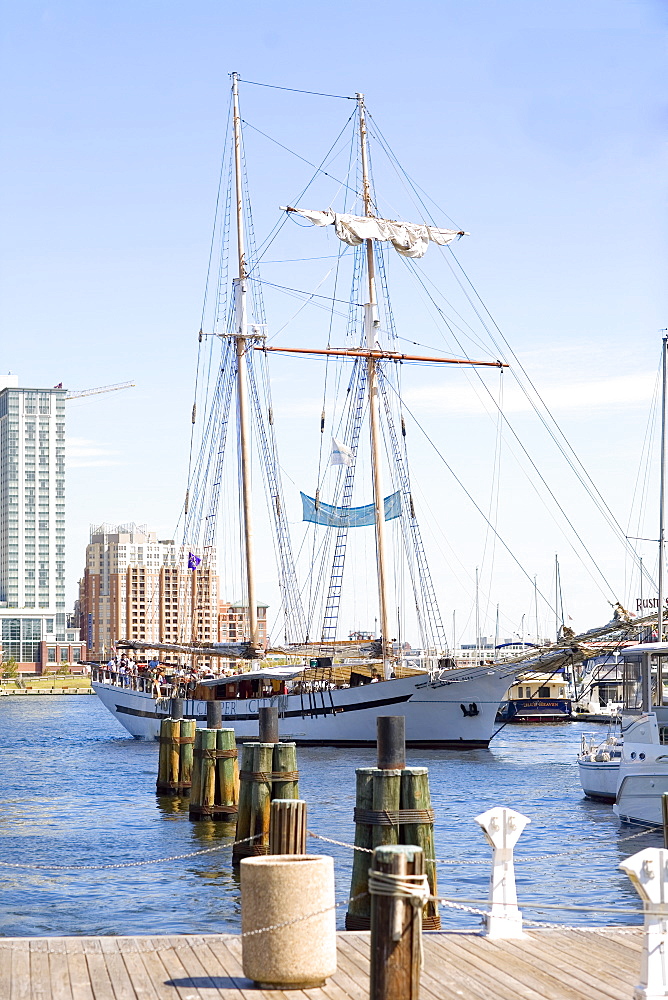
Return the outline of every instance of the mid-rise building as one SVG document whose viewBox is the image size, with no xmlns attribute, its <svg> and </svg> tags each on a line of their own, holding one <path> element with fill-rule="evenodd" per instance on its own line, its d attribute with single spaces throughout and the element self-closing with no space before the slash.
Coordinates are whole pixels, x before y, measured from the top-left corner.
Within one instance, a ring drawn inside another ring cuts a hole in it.
<svg viewBox="0 0 668 1000">
<path fill-rule="evenodd" d="M 240 602 L 231 603 L 220 601 L 218 607 L 218 641 L 224 643 L 238 643 L 248 640 L 250 636 L 248 606 Z M 266 647 L 267 639 L 267 605 L 258 601 L 257 606 L 257 614 L 259 638 L 260 642 Z"/>
<path fill-rule="evenodd" d="M 195 640 L 208 643 L 216 640 L 218 628 L 217 603 L 217 580 L 211 554 L 207 566 L 199 565 L 194 570 L 180 565 L 178 548 L 173 540 L 161 540 L 144 525 L 128 524 L 118 525 L 103 524 L 91 527 L 90 542 L 86 550 L 86 566 L 80 583 L 79 604 L 80 623 L 89 658 L 99 660 L 111 655 L 118 639 L 179 643 Z M 162 652 L 161 659 L 171 662 L 179 658 Z"/>
<path fill-rule="evenodd" d="M 82 657 L 77 629 L 68 628 L 65 598 L 65 403 L 66 391 L 60 386 L 51 389 L 19 387 L 17 376 L 0 376 L 0 655 L 4 661 L 14 659 L 21 672 L 37 672 L 65 662 L 77 662 Z"/>
</svg>

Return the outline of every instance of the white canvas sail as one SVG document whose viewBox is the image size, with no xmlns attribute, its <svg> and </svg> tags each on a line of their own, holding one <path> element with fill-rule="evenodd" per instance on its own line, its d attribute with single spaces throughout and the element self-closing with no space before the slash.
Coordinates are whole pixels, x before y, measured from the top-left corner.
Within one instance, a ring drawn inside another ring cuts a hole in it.
<svg viewBox="0 0 668 1000">
<path fill-rule="evenodd" d="M 424 256 L 430 241 L 443 246 L 467 234 L 463 231 L 448 230 L 420 224 L 395 221 L 369 216 L 357 216 L 326 211 L 309 210 L 286 207 L 285 212 L 295 212 L 308 220 L 315 226 L 334 225 L 337 237 L 351 246 L 359 245 L 366 239 L 371 239 L 391 242 L 397 252 L 406 257 L 417 258 Z"/>
</svg>

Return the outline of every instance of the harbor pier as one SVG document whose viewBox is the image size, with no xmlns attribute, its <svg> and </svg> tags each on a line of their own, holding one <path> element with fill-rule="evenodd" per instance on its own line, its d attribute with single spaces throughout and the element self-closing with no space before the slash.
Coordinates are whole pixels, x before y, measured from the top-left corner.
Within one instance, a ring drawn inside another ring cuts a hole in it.
<svg viewBox="0 0 668 1000">
<path fill-rule="evenodd" d="M 322 988 L 302 990 L 264 990 L 243 975 L 241 960 L 242 941 L 240 935 L 221 935 L 12 938 L 0 939 L 0 995 L 7 1000 L 259 1000 L 369 1000 L 369 932 L 338 932 L 337 937 L 337 971 Z M 523 940 L 491 940 L 476 931 L 426 932 L 423 938 L 424 964 L 420 981 L 420 998 L 427 1000 L 461 997 L 470 1000 L 631 1000 L 641 972 L 642 927 L 619 927 L 600 929 L 581 927 L 574 929 L 532 929 Z"/>
</svg>

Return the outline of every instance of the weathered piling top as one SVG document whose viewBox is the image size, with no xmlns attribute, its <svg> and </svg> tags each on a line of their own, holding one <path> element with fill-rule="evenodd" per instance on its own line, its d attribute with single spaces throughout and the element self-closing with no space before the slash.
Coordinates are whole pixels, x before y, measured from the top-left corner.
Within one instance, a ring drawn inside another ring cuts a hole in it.
<svg viewBox="0 0 668 1000">
<path fill-rule="evenodd" d="M 243 976 L 241 965 L 241 937 L 233 935 L 114 937 L 0 938 L 0 996 L 5 1000 L 307 1000 L 369 1000 L 369 932 L 346 932 L 337 934 L 338 970 L 322 989 L 263 991 Z M 595 930 L 589 928 L 534 930 L 523 940 L 492 941 L 474 932 L 433 932 L 424 935 L 424 967 L 421 983 L 421 1000 L 438 1000 L 459 996 L 472 1000 L 629 1000 L 640 977 L 642 927 Z"/>
</svg>

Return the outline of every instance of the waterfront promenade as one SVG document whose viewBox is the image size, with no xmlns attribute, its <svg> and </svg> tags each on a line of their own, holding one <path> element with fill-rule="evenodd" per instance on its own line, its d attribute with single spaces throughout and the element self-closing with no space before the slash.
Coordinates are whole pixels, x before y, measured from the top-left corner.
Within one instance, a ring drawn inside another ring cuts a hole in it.
<svg viewBox="0 0 668 1000">
<path fill-rule="evenodd" d="M 0 996 L 5 1000 L 307 1000 L 369 1000 L 369 932 L 339 932 L 337 939 L 338 972 L 321 988 L 305 990 L 264 990 L 242 975 L 240 937 L 233 935 L 204 935 L 141 937 L 66 937 L 0 939 Z M 424 935 L 424 967 L 421 980 L 421 1000 L 464 997 L 468 1000 L 630 1000 L 640 975 L 642 929 L 617 927 L 596 932 L 589 930 L 531 930 L 526 939 L 515 941 L 491 941 L 474 932 L 433 932 Z"/>
</svg>

